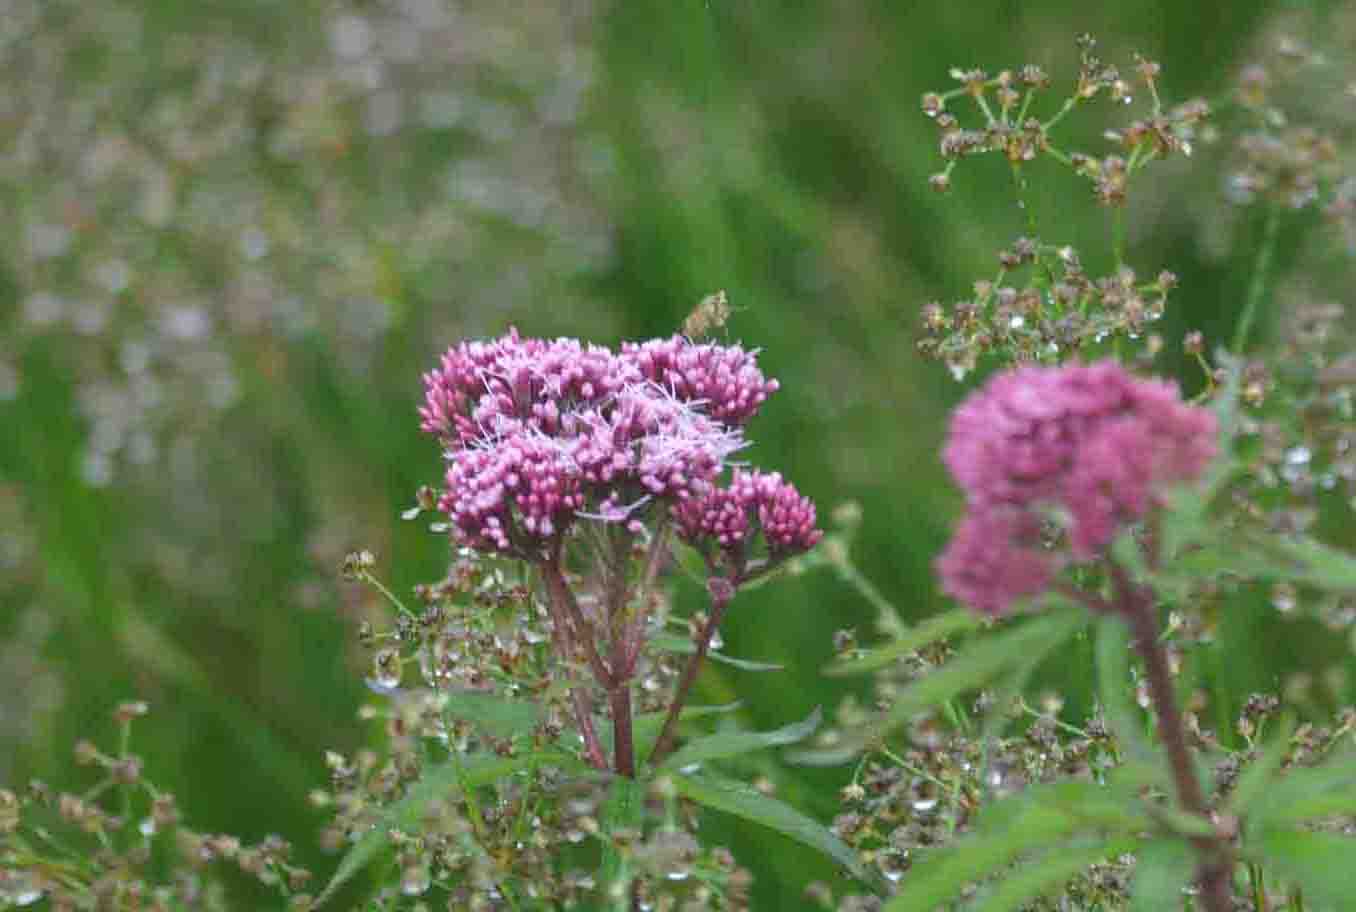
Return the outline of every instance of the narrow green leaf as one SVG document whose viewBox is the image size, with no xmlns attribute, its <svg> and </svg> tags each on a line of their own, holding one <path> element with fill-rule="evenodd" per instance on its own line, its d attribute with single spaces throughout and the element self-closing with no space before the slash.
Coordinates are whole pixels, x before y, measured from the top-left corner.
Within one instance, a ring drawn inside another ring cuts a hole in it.
<svg viewBox="0 0 1356 912">
<path fill-rule="evenodd" d="M 1009 671 L 1016 670 L 1019 675 L 1029 674 L 1047 655 L 1066 641 L 1087 623 L 1087 611 L 1081 607 L 1055 599 L 1056 607 L 1021 624 L 975 638 L 957 655 L 906 688 L 895 700 L 890 709 L 871 729 L 872 737 L 879 737 L 907 723 L 920 712 L 940 706 L 963 692 L 976 689 Z M 848 761 L 867 748 L 863 740 L 845 739 L 830 746 L 808 748 L 790 753 L 787 758 L 792 763 L 814 766 L 838 765 Z"/>
<path fill-rule="evenodd" d="M 1143 830 L 1152 825 L 1140 797 L 1140 787 L 1136 776 L 1122 777 L 1109 777 L 1106 785 L 1088 781 L 1066 781 L 1030 788 L 1019 797 L 1047 808 L 1056 808 L 1083 827 L 1100 829 L 1110 832 Z M 976 832 L 985 828 L 977 821 Z"/>
<path fill-rule="evenodd" d="M 1307 537 L 1251 536 L 1244 539 L 1234 532 L 1226 536 L 1218 530 L 1202 533 L 1199 545 L 1175 557 L 1166 564 L 1161 575 L 1166 580 L 1180 582 L 1187 579 L 1214 576 L 1226 573 L 1245 579 L 1285 580 L 1311 585 L 1327 590 L 1344 591 L 1356 589 L 1356 556 Z"/>
<path fill-rule="evenodd" d="M 1157 839 L 1136 850 L 1137 860 L 1131 894 L 1130 912 L 1169 912 L 1181 909 L 1184 889 L 1192 880 L 1195 864 L 1194 854 L 1188 843 L 1178 839 Z"/>
<path fill-rule="evenodd" d="M 647 757 L 658 737 L 667 714 L 666 712 L 655 712 L 638 715 L 634 721 L 633 736 L 638 757 Z M 704 706 L 687 706 L 680 713 L 680 722 L 711 716 L 727 714 L 737 711 L 742 705 L 742 701 L 734 701 L 727 704 Z M 610 753 L 612 747 L 611 738 L 611 725 L 600 725 L 598 732 L 601 740 Z"/>
<path fill-rule="evenodd" d="M 1112 856 L 1121 854 L 1134 848 L 1137 840 L 1127 837 L 1097 843 L 1087 846 L 1070 846 L 1051 851 L 1029 862 L 1024 862 L 1014 874 L 1002 880 L 995 889 L 974 906 L 972 912 L 1012 912 L 1021 908 L 1025 903 L 1054 891 L 1092 865 Z"/>
<path fill-rule="evenodd" d="M 1068 782 L 1036 787 L 983 808 L 971 833 L 955 844 L 924 859 L 909 872 L 907 889 L 885 906 L 885 912 L 933 912 L 935 907 L 958 895 L 965 884 L 978 881 L 1009 864 L 1023 854 L 1055 844 L 1085 831 L 1130 836 L 1149 825 L 1130 793 L 1089 782 Z"/>
<path fill-rule="evenodd" d="M 1356 759 L 1348 753 L 1317 767 L 1291 769 L 1273 782 L 1255 799 L 1248 815 L 1249 828 L 1275 828 L 1333 815 L 1356 815 Z"/>
<path fill-rule="evenodd" d="M 700 584 L 704 584 L 710 574 L 705 557 L 695 548 L 673 537 L 672 542 L 672 550 L 678 566 L 690 579 Z"/>
<path fill-rule="evenodd" d="M 494 694 L 471 691 L 445 693 L 446 701 L 444 713 L 449 717 L 464 720 L 482 728 L 499 737 L 530 733 L 540 721 L 541 710 L 539 705 L 523 700 L 515 700 Z"/>
<path fill-rule="evenodd" d="M 1274 873 L 1301 886 L 1304 891 L 1306 902 L 1317 900 L 1333 909 L 1348 909 L 1356 891 L 1356 839 L 1327 832 L 1295 830 L 1271 830 L 1263 833 L 1258 843 L 1264 864 Z"/>
<path fill-rule="evenodd" d="M 884 907 L 883 912 L 932 912 L 940 905 L 955 898 L 966 884 L 979 880 L 1007 865 L 1024 852 L 1065 839 L 1075 831 L 1077 824 L 1064 814 L 1051 810 L 1032 807 L 1026 809 L 1010 827 L 983 837 L 973 835 L 948 848 L 926 857 L 909 871 L 907 887 Z"/>
<path fill-rule="evenodd" d="M 822 712 L 817 706 L 808 718 L 768 732 L 720 732 L 692 740 L 670 756 L 661 764 L 661 768 L 679 770 L 712 760 L 742 755 L 753 751 L 796 743 L 812 735 L 822 722 Z"/>
<path fill-rule="evenodd" d="M 882 735 L 905 724 L 921 711 L 936 707 L 966 691 L 977 689 L 1010 668 L 1048 654 L 1065 642 L 1087 623 L 1087 613 L 1081 608 L 1065 607 L 1035 618 L 1015 627 L 979 638 L 959 654 L 905 689 L 894 702 L 876 734 Z"/>
<path fill-rule="evenodd" d="M 1246 767 L 1238 778 L 1226 804 L 1227 813 L 1237 816 L 1243 815 L 1272 782 L 1280 769 L 1289 748 L 1291 735 L 1294 729 L 1293 720 L 1286 718 L 1280 731 L 1276 733 L 1263 751 Z"/>
<path fill-rule="evenodd" d="M 1098 694 L 1108 725 L 1129 754 L 1141 758 L 1149 752 L 1143 735 L 1144 719 L 1130 700 L 1131 684 L 1131 651 L 1129 626 L 1119 616 L 1107 616 L 1098 621 L 1096 648 L 1096 671 L 1098 682 Z"/>
<path fill-rule="evenodd" d="M 827 855 L 862 881 L 872 884 L 877 880 L 871 870 L 865 866 L 855 852 L 828 829 L 789 805 L 740 783 L 707 774 L 690 776 L 674 775 L 673 780 L 679 794 L 710 809 L 729 814 L 774 830 Z"/>
<path fill-rule="evenodd" d="M 629 828 L 639 830 L 643 825 L 645 798 L 647 789 L 646 785 L 634 779 L 618 775 L 610 786 L 609 795 L 603 810 L 603 820 L 609 832 L 621 828 Z"/>
<path fill-rule="evenodd" d="M 1142 794 L 1145 788 L 1154 787 L 1168 789 L 1172 785 L 1169 771 L 1166 768 L 1167 760 L 1160 750 L 1154 749 L 1143 759 L 1130 758 L 1123 761 L 1121 765 L 1111 770 L 1106 777 L 1106 784 L 1125 793 Z"/>
<path fill-rule="evenodd" d="M 419 779 L 408 788 L 405 796 L 387 807 L 378 823 L 354 842 L 341 860 L 333 876 L 314 904 L 317 908 L 389 847 L 389 831 L 394 829 L 409 830 L 418 826 L 421 816 L 432 802 L 451 794 L 458 794 L 464 789 L 483 787 L 535 765 L 558 766 L 576 770 L 584 768 L 580 760 L 566 753 L 548 751 L 522 754 L 508 758 L 488 754 L 464 758 L 458 763 L 450 761 L 425 770 Z"/>
<path fill-rule="evenodd" d="M 871 650 L 862 657 L 834 662 L 825 667 L 824 674 L 831 676 L 843 676 L 867 673 L 886 667 L 920 648 L 950 636 L 978 628 L 982 621 L 972 612 L 963 608 L 946 612 L 929 618 L 910 628 L 898 639 Z"/>
<path fill-rule="evenodd" d="M 1296 579 L 1325 589 L 1340 590 L 1356 590 L 1356 557 L 1344 551 L 1329 546 L 1307 536 L 1272 538 L 1269 543 L 1285 558 L 1295 563 L 1300 569 Z"/>
<path fill-rule="evenodd" d="M 1209 820 L 1202 816 L 1184 811 L 1172 806 L 1163 806 L 1155 809 L 1154 814 L 1161 826 L 1176 835 L 1188 838 L 1192 837 L 1211 838 L 1217 834 L 1217 829 Z"/>
<path fill-rule="evenodd" d="M 732 657 L 716 651 L 708 651 L 707 657 L 717 662 L 742 670 L 754 672 L 783 671 L 785 666 L 774 663 L 766 663 Z M 696 648 L 689 638 L 669 633 L 660 633 L 650 639 L 649 644 L 660 650 L 677 654 L 690 655 L 694 653 Z"/>
</svg>

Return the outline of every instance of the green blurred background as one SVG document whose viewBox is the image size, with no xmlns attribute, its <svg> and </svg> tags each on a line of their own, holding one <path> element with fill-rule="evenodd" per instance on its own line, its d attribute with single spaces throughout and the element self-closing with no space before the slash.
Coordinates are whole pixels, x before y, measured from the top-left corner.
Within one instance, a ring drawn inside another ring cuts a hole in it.
<svg viewBox="0 0 1356 912">
<path fill-rule="evenodd" d="M 958 504 L 936 458 L 947 408 L 968 388 L 913 353 L 918 308 L 929 299 L 959 299 L 1024 226 L 1001 161 L 966 162 L 943 198 L 925 180 L 939 165 L 933 125 L 917 109 L 922 91 L 950 88 L 950 67 L 1042 65 L 1062 88 L 1077 71 L 1076 35 L 1097 34 L 1103 58 L 1129 69 L 1134 50 L 1163 63 L 1166 100 L 1219 95 L 1286 6 L 1249 3 L 879 2 L 732 0 L 460 4 L 445 0 L 203 0 L 10 0 L 0 21 L 0 231 L 0 782 L 82 783 L 69 758 L 76 737 L 110 740 L 109 708 L 126 697 L 146 698 L 154 710 L 134 736 L 152 778 L 175 791 L 194 826 L 252 837 L 281 832 L 316 871 L 328 872 L 306 793 L 324 781 L 323 749 L 350 750 L 377 734 L 354 716 L 364 693 L 356 624 L 383 609 L 335 573 L 346 551 L 369 547 L 397 591 L 441 576 L 447 543 L 398 515 L 439 472 L 438 448 L 416 430 L 420 375 L 450 343 L 518 326 L 525 335 L 571 334 L 607 343 L 673 332 L 702 295 L 724 287 L 735 309 L 727 337 L 763 348 L 763 365 L 784 387 L 751 428 L 758 463 L 787 473 L 827 511 L 850 499 L 866 505 L 854 557 L 908 619 L 942 607 L 929 572 Z M 1162 369 L 1176 371 L 1176 341 L 1188 325 L 1223 340 L 1247 274 L 1228 239 L 1249 239 L 1257 224 L 1220 204 L 1221 169 L 1205 149 L 1193 161 L 1168 164 L 1129 210 L 1130 262 L 1147 276 L 1169 267 L 1182 278 L 1167 320 Z M 820 678 L 836 628 L 871 629 L 871 607 L 826 574 L 782 580 L 742 599 L 725 632 L 731 654 L 787 664 L 785 674 L 756 676 L 723 669 L 703 680 L 705 699 L 743 698 L 751 724 L 776 725 L 837 702 L 854 684 Z M 1050 241 L 1078 243 L 1094 276 L 1108 270 L 1106 221 L 1075 178 L 1037 166 L 1031 200 Z M 759 877 L 759 908 L 796 908 L 805 881 L 828 870 L 786 840 L 711 822 Z M 843 776 L 766 767 L 785 796 L 828 820 Z M 1301 658 L 1264 655 L 1238 673 L 1265 683 Z M 1087 148 L 1119 114 L 1104 102 L 1083 126 Z"/>
</svg>

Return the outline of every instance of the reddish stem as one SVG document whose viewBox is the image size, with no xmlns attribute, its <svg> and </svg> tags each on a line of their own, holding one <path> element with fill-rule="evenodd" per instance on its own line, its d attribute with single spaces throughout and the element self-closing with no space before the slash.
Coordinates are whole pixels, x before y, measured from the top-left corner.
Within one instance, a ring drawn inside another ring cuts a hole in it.
<svg viewBox="0 0 1356 912">
<path fill-rule="evenodd" d="M 1111 568 L 1117 591 L 1118 608 L 1130 626 L 1137 650 L 1144 661 L 1149 693 L 1157 715 L 1159 735 L 1168 753 L 1179 804 L 1188 812 L 1209 819 L 1209 811 L 1187 746 L 1183 718 L 1179 709 L 1166 654 L 1158 637 L 1158 624 L 1149 590 L 1134 586 L 1121 567 L 1113 564 Z M 1193 838 L 1198 857 L 1197 878 L 1200 885 L 1202 902 L 1208 912 L 1231 912 L 1233 905 L 1231 881 L 1233 865 L 1228 845 L 1221 836 Z"/>
<path fill-rule="evenodd" d="M 592 624 L 584 616 L 573 594 L 564 578 L 558 555 L 541 564 L 549 595 L 548 602 L 554 606 L 553 617 L 565 617 L 567 625 L 572 625 L 575 633 L 575 645 L 582 648 L 585 658 L 599 683 L 603 687 L 610 690 L 613 684 L 613 673 L 603 662 L 597 651 Z"/>
<path fill-rule="evenodd" d="M 721 578 L 713 578 L 707 582 L 712 601 L 711 613 L 697 640 L 695 651 L 685 667 L 659 737 L 651 753 L 649 762 L 653 766 L 661 762 L 674 749 L 678 721 L 703 660 L 709 650 L 710 644 L 736 589 L 735 582 Z"/>
<path fill-rule="evenodd" d="M 572 687 L 570 694 L 576 722 L 584 742 L 586 758 L 592 767 L 605 772 L 608 768 L 606 754 L 596 732 L 587 698 L 581 686 Z"/>
<path fill-rule="evenodd" d="M 606 600 L 610 647 L 609 665 L 612 673 L 612 679 L 608 695 L 614 734 L 614 769 L 617 774 L 635 779 L 635 765 L 630 680 L 634 673 L 634 663 L 628 641 L 631 625 L 628 621 L 628 590 L 626 572 L 630 546 L 630 535 L 618 534 L 613 537 L 611 552 L 607 558 Z"/>
<path fill-rule="evenodd" d="M 617 774 L 634 779 L 636 774 L 635 767 L 630 686 L 628 681 L 622 681 L 608 693 L 614 732 L 614 769 Z"/>
<path fill-rule="evenodd" d="M 552 635 L 557 649 L 562 657 L 571 657 L 575 652 L 571 625 L 568 615 L 568 605 L 574 600 L 560 572 L 558 562 L 553 560 L 542 564 L 543 575 L 547 583 L 547 607 L 552 619 Z M 605 752 L 597 735 L 584 685 L 575 682 L 570 689 L 570 698 L 576 725 L 584 742 L 585 755 L 590 765 L 600 770 L 607 770 L 608 766 Z M 600 660 L 594 668 L 595 676 L 602 669 Z M 604 686 L 610 686 L 610 677 L 604 682 Z M 597 659 L 596 651 L 590 646 L 590 650 Z M 587 631 L 580 630 L 581 635 L 585 635 Z"/>
</svg>

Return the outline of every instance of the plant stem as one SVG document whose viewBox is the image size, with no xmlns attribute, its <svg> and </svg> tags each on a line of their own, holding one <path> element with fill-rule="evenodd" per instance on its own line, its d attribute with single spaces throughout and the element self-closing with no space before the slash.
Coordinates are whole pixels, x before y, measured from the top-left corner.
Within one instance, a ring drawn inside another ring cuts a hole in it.
<svg viewBox="0 0 1356 912">
<path fill-rule="evenodd" d="M 627 568 L 632 539 L 628 533 L 612 533 L 610 551 L 606 559 L 606 607 L 610 646 L 608 666 L 612 674 L 608 694 L 614 733 L 614 771 L 621 776 L 635 779 L 635 765 L 630 681 L 634 673 L 634 660 L 630 646 L 632 624 L 628 616 L 629 588 L 627 584 Z M 643 623 L 644 605 L 637 607 L 637 623 Z"/>
<path fill-rule="evenodd" d="M 609 699 L 613 724 L 615 754 L 614 769 L 617 774 L 635 779 L 635 767 L 631 699 L 629 680 L 624 680 L 616 685 L 609 693 Z"/>
<path fill-rule="evenodd" d="M 597 735 L 585 693 L 581 686 L 574 686 L 570 694 L 577 726 L 584 741 L 586 758 L 591 765 L 600 770 L 606 770 L 608 766 L 605 752 Z"/>
<path fill-rule="evenodd" d="M 1186 812 L 1209 819 L 1208 809 L 1186 742 L 1185 729 L 1172 681 L 1166 654 L 1159 638 L 1153 602 L 1147 589 L 1134 586 L 1121 567 L 1112 564 L 1112 572 L 1116 585 L 1120 612 L 1130 625 L 1136 648 L 1144 662 L 1150 696 L 1157 716 L 1159 736 L 1168 753 L 1179 804 Z M 1231 912 L 1233 906 L 1231 882 L 1233 864 L 1226 844 L 1221 837 L 1203 837 L 1192 840 L 1198 855 L 1197 879 L 1201 890 L 1201 901 L 1207 912 Z"/>
<path fill-rule="evenodd" d="M 709 650 L 711 641 L 736 590 L 736 581 L 713 577 L 707 584 L 712 600 L 712 609 L 707 621 L 701 632 L 694 652 L 685 667 L 672 703 L 669 708 L 663 727 L 648 761 L 653 766 L 661 762 L 674 748 L 678 720 L 704 658 Z"/>
<path fill-rule="evenodd" d="M 1268 209 L 1263 231 L 1263 236 L 1247 291 L 1243 310 L 1237 326 L 1232 348 L 1235 355 L 1242 355 L 1261 300 L 1265 293 L 1267 281 L 1279 231 L 1280 215 L 1280 207 L 1272 203 Z"/>
<path fill-rule="evenodd" d="M 542 570 L 548 589 L 548 602 L 553 606 L 553 619 L 559 622 L 555 615 L 565 618 L 566 630 L 572 627 L 576 636 L 574 645 L 582 647 L 586 659 L 601 686 L 610 690 L 613 683 L 613 674 L 602 661 L 597 651 L 592 624 L 584 616 L 573 594 L 565 580 L 558 557 L 542 563 Z"/>
<path fill-rule="evenodd" d="M 567 605 L 573 599 L 563 578 L 557 561 L 550 561 L 542 565 L 543 576 L 547 584 L 547 607 L 552 619 L 552 634 L 555 645 L 562 658 L 569 659 L 573 656 L 570 622 Z M 570 688 L 570 697 L 576 725 L 584 742 L 586 760 L 598 770 L 606 770 L 608 766 L 605 753 L 597 736 L 587 695 L 581 683 L 573 683 Z M 610 675 L 604 682 L 604 687 L 610 687 Z"/>
<path fill-rule="evenodd" d="M 402 600 L 398 597 L 372 573 L 364 571 L 360 575 L 360 579 L 377 589 L 382 596 L 403 614 L 411 618 L 417 618 L 416 614 L 404 604 Z"/>
</svg>

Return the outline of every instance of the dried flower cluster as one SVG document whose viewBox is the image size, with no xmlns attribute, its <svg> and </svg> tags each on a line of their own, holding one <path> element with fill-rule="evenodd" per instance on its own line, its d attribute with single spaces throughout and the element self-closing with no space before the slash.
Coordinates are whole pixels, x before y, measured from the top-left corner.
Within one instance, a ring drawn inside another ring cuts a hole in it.
<svg viewBox="0 0 1356 912">
<path fill-rule="evenodd" d="M 1096 56 L 1094 39 L 1087 35 L 1080 39 L 1081 65 L 1076 83 L 1059 110 L 1043 120 L 1030 112 L 1038 95 L 1049 88 L 1052 80 L 1039 66 L 1028 64 L 1015 71 L 1005 70 L 993 76 L 979 69 L 953 69 L 951 75 L 961 86 L 943 93 L 929 92 L 922 97 L 922 111 L 935 122 L 941 134 L 940 151 L 948 166 L 930 178 L 931 185 L 940 192 L 950 188 L 952 171 L 960 158 L 983 153 L 999 153 L 1016 166 L 1044 155 L 1055 159 L 1089 181 L 1097 201 L 1103 205 L 1118 206 L 1125 203 L 1130 177 L 1147 162 L 1177 154 L 1190 155 L 1195 134 L 1210 110 L 1204 101 L 1194 100 L 1165 111 L 1156 89 L 1161 67 L 1151 60 L 1136 60 L 1134 78 L 1152 98 L 1152 112 L 1122 128 L 1107 130 L 1104 137 L 1118 147 L 1118 152 L 1101 157 L 1059 150 L 1049 132 L 1075 108 L 1101 94 L 1127 106 L 1133 101 L 1134 87 L 1119 71 Z M 982 129 L 965 129 L 947 104 L 957 98 L 970 98 L 984 119 Z"/>
<path fill-rule="evenodd" d="M 285 897 L 288 909 L 309 909 L 311 897 L 303 892 L 311 873 L 290 863 L 291 845 L 274 834 L 253 846 L 232 835 L 195 832 L 183 823 L 175 796 L 158 788 L 145 776 L 143 760 L 125 749 L 110 755 L 84 739 L 75 745 L 76 762 L 102 770 L 103 780 L 81 793 L 57 791 L 37 779 L 20 792 L 0 787 L 0 907 L 27 907 L 46 899 L 46 908 L 68 912 L 90 909 L 165 911 L 189 908 L 224 912 L 232 907 L 215 863 L 224 862 Z M 132 722 L 148 713 L 145 702 L 119 704 L 114 713 L 126 746 Z"/>
<path fill-rule="evenodd" d="M 1244 119 L 1232 141 L 1232 161 L 1225 190 L 1230 202 L 1247 205 L 1260 198 L 1290 210 L 1320 204 L 1328 216 L 1339 221 L 1349 215 L 1349 204 L 1341 191 L 1346 170 L 1335 133 L 1341 126 L 1323 122 L 1330 117 L 1322 111 L 1331 104 L 1328 96 L 1309 113 L 1297 109 L 1315 100 L 1299 98 L 1306 92 L 1349 89 L 1333 81 L 1343 75 L 1333 63 L 1289 34 L 1277 37 L 1265 55 L 1240 69 L 1232 98 Z"/>
<path fill-rule="evenodd" d="M 1168 293 L 1178 284 L 1175 274 L 1163 270 L 1151 282 L 1142 282 L 1127 265 L 1104 277 L 1087 276 L 1079 252 L 1071 246 L 1050 245 L 1033 238 L 1019 237 L 1009 248 L 998 253 L 999 270 L 995 278 L 975 281 L 974 296 L 946 307 L 936 301 L 923 306 L 921 317 L 922 337 L 916 344 L 920 354 L 944 361 L 957 381 L 964 378 L 984 355 L 1000 354 L 1021 362 L 1058 363 L 1116 338 L 1137 339 L 1165 313 Z M 1013 278 L 1025 270 L 1025 281 Z"/>
<path fill-rule="evenodd" d="M 1024 367 L 1000 374 L 955 410 L 944 452 L 945 464 L 966 495 L 967 511 L 954 538 L 937 564 L 946 592 L 985 614 L 1005 614 L 1016 600 L 1046 589 L 1064 559 L 1086 561 L 1104 549 L 1125 526 L 1143 517 L 1155 504 L 1163 486 L 1197 477 L 1216 452 L 1216 420 L 1211 412 L 1182 403 L 1174 384 L 1135 378 L 1113 361 L 1084 366 Z M 1067 558 L 1048 548 L 1046 530 L 1051 518 L 1063 522 L 1067 536 Z"/>
<path fill-rule="evenodd" d="M 1176 276 L 1165 270 L 1146 283 L 1126 264 L 1122 210 L 1133 179 L 1149 162 L 1177 155 L 1188 155 L 1210 107 L 1199 99 L 1165 110 L 1158 93 L 1159 65 L 1138 58 L 1133 78 L 1151 98 L 1151 112 L 1123 127 L 1105 130 L 1104 138 L 1118 147 L 1114 153 L 1102 156 L 1060 149 L 1051 132 L 1074 110 L 1100 94 L 1124 106 L 1133 102 L 1132 82 L 1095 55 L 1095 42 L 1087 36 L 1080 40 L 1081 64 L 1077 82 L 1059 109 L 1043 120 L 1031 114 L 1034 101 L 1051 83 L 1041 68 L 1030 65 L 992 77 L 980 70 L 952 71 L 961 86 L 946 93 L 929 93 L 923 97 L 923 112 L 937 123 L 947 168 L 930 179 L 935 189 L 949 189 L 953 169 L 961 157 L 984 152 L 1000 152 L 1011 162 L 1017 203 L 1026 210 L 1031 234 L 1041 230 L 1027 201 L 1028 187 L 1022 165 L 1041 155 L 1089 182 L 1097 203 L 1112 208 L 1115 272 L 1097 279 L 1085 274 L 1080 253 L 1069 244 L 1055 244 L 1030 236 L 1018 238 L 1009 249 L 998 252 L 998 276 L 974 282 L 974 296 L 947 308 L 931 302 L 922 311 L 923 336 L 918 343 L 920 353 L 944 361 L 958 380 L 974 369 L 981 355 L 1000 354 L 1011 360 L 1056 363 L 1091 352 L 1109 339 L 1140 339 L 1149 324 L 1161 318 Z M 965 130 L 947 104 L 968 97 L 985 119 L 983 130 Z M 1010 280 L 1011 273 L 1028 269 L 1025 284 Z M 1150 337 L 1152 354 L 1163 344 L 1157 337 Z"/>
</svg>

